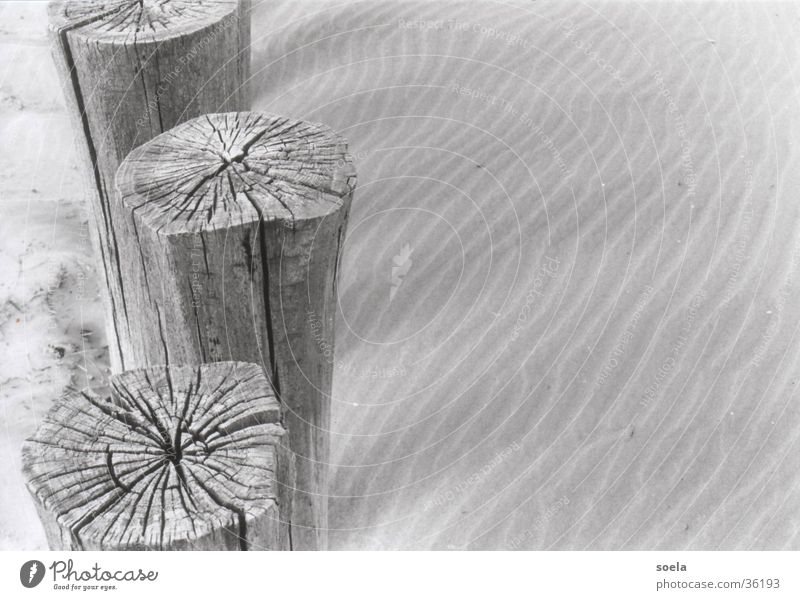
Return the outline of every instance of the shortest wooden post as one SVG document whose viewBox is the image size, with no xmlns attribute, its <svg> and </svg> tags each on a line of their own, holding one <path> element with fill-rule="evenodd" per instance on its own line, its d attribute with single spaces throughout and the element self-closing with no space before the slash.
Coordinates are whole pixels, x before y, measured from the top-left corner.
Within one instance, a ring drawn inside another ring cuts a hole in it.
<svg viewBox="0 0 800 600">
<path fill-rule="evenodd" d="M 290 550 L 288 516 L 293 470 L 289 453 L 283 451 L 285 431 L 280 424 L 280 407 L 260 366 L 239 362 L 222 362 L 189 367 L 163 366 L 125 372 L 111 378 L 111 393 L 103 396 L 89 390 L 60 399 L 45 418 L 34 436 L 23 445 L 23 470 L 28 487 L 34 497 L 52 550 Z"/>
</svg>

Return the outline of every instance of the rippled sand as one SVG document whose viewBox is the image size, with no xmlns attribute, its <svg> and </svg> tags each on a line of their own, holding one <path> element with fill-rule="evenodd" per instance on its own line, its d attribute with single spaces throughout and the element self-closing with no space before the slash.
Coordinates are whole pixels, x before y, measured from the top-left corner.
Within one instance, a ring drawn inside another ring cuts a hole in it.
<svg viewBox="0 0 800 600">
<path fill-rule="evenodd" d="M 800 139 L 798 8 L 790 5 L 669 3 L 564 5 L 557 3 L 314 3 L 268 3 L 253 9 L 254 108 L 326 123 L 347 136 L 360 173 L 340 277 L 332 442 L 331 539 L 332 548 L 611 549 L 798 549 L 800 405 L 794 393 L 800 376 L 800 161 L 794 139 Z M 39 79 L 21 83 L 5 77 L 2 86 L 3 135 L 29 154 L 2 157 L 3 212 L 16 223 L 0 246 L 0 257 L 23 257 L 21 273 L 40 273 L 25 243 L 41 243 L 45 264 L 62 264 L 68 277 L 89 253 L 83 246 L 72 259 L 55 240 L 80 240 L 80 216 L 66 119 Z M 76 304 L 67 298 L 53 308 L 55 325 L 29 326 L 24 335 L 9 333 L 17 313 L 4 304 L 3 353 L 42 357 L 54 374 L 51 389 L 82 384 L 78 367 L 45 351 L 54 335 L 77 336 L 58 316 Z M 18 461 L 16 448 L 50 400 L 32 391 L 45 377 L 22 364 L 14 373 L 20 389 L 3 386 L 7 465 Z M 33 514 L 16 470 L 1 478 L 0 542 L 13 549 L 42 547 L 43 536 L 29 524 Z M 0 31 L 0 57 L 27 43 L 30 69 L 52 76 L 40 34 L 44 11 L 28 10 L 22 34 Z M 38 316 L 35 293 L 11 281 L 4 292 Z M 99 315 L 93 292 L 84 290 L 88 315 Z M 18 78 L 23 66 L 7 66 Z"/>
</svg>

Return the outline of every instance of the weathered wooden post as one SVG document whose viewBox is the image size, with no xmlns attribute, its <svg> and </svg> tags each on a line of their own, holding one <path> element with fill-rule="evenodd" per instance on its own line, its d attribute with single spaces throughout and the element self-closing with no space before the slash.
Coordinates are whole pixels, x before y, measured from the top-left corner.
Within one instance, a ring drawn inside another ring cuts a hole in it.
<svg viewBox="0 0 800 600">
<path fill-rule="evenodd" d="M 75 130 L 87 177 L 93 216 L 92 236 L 107 290 L 107 330 L 112 369 L 116 372 L 128 368 L 121 355 L 117 339 L 122 333 L 115 329 L 122 321 L 113 317 L 127 312 L 126 297 L 119 273 L 127 259 L 119 254 L 114 217 L 109 210 L 115 172 L 122 159 L 135 147 L 179 123 L 208 112 L 249 109 L 246 83 L 249 76 L 249 0 L 217 0 L 202 3 L 190 0 L 59 0 L 49 4 L 49 27 L 54 56 Z"/>
<path fill-rule="evenodd" d="M 127 263 L 121 273 L 127 313 L 115 315 L 125 365 L 241 360 L 263 364 L 282 404 L 291 448 L 296 458 L 297 490 L 293 500 L 292 537 L 294 549 L 321 549 L 326 547 L 330 402 L 337 265 L 355 182 L 355 172 L 344 141 L 325 126 L 252 112 L 205 115 L 184 123 L 134 150 L 121 165 L 116 180 L 118 197 L 114 205 L 118 246 Z"/>
<path fill-rule="evenodd" d="M 100 395 L 87 391 L 59 400 L 23 449 L 23 472 L 42 519 L 51 550 L 229 550 L 288 549 L 290 545 L 288 519 L 292 481 L 292 456 L 285 451 L 279 405 L 260 366 L 246 363 L 222 362 L 194 367 L 159 367 L 130 371 L 111 377 L 111 395 Z"/>
</svg>

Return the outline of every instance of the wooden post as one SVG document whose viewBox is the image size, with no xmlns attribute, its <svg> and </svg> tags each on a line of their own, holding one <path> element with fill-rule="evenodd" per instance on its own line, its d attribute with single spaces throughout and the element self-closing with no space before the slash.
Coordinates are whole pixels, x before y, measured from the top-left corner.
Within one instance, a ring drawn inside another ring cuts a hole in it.
<svg viewBox="0 0 800 600">
<path fill-rule="evenodd" d="M 327 127 L 253 112 L 206 115 L 178 126 L 133 151 L 117 173 L 118 243 L 127 265 L 122 274 L 129 320 L 118 325 L 124 363 L 144 366 L 155 363 L 208 362 L 220 360 L 241 360 L 263 364 L 282 403 L 291 448 L 296 457 L 297 491 L 293 501 L 292 536 L 294 549 L 325 549 L 327 539 L 327 473 L 337 265 L 355 182 L 355 172 L 344 141 Z"/>
<path fill-rule="evenodd" d="M 107 331 L 112 369 L 117 372 L 130 367 L 123 362 L 117 341 L 120 334 L 115 328 L 122 321 L 114 317 L 128 310 L 119 272 L 126 258 L 119 254 L 116 236 L 116 224 L 109 210 L 114 175 L 122 159 L 135 147 L 179 123 L 208 112 L 249 109 L 246 83 L 249 76 L 249 0 L 217 0 L 201 3 L 189 0 L 59 0 L 49 5 L 49 28 L 54 57 L 74 126 L 87 177 L 93 216 L 92 237 L 107 291 Z"/>
<path fill-rule="evenodd" d="M 192 367 L 158 367 L 127 372 L 111 377 L 111 393 L 104 397 L 88 390 L 59 400 L 34 435 L 23 447 L 23 472 L 42 519 L 51 550 L 280 550 L 289 548 L 288 515 L 292 482 L 291 454 L 282 450 L 284 430 L 280 424 L 280 407 L 259 365 L 228 362 Z"/>
</svg>

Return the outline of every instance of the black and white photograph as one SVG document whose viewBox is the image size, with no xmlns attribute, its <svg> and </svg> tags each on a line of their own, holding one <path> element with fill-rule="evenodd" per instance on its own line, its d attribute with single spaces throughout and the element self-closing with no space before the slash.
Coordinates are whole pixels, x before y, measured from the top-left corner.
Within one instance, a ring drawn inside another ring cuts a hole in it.
<svg viewBox="0 0 800 600">
<path fill-rule="evenodd" d="M 422 597 L 486 594 L 556 597 L 598 592 L 601 597 L 639 598 L 678 594 L 798 598 L 800 581 L 792 581 L 800 527 L 800 2 L 649 0 L 5 0 L 0 5 L 0 545 L 4 555 L 0 596 L 19 599 L 41 591 L 138 597 L 171 592 L 238 594 L 249 578 L 286 573 L 315 587 L 353 570 L 384 585 L 423 571 L 466 590 L 424 584 Z M 216 551 L 282 551 L 242 558 Z"/>
</svg>

